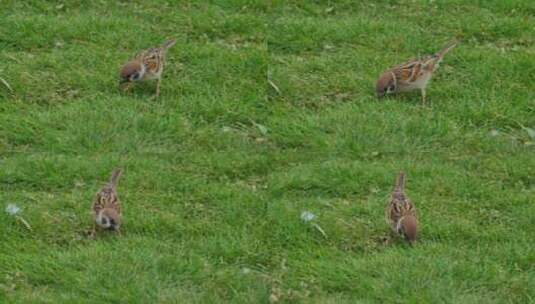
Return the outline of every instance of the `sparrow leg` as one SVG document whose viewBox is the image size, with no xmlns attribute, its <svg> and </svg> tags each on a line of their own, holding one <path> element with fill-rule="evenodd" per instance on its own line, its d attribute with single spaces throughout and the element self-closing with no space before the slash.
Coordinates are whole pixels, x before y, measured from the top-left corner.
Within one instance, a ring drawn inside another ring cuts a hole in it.
<svg viewBox="0 0 535 304">
<path fill-rule="evenodd" d="M 133 85 L 133 83 L 131 82 L 129 82 L 127 83 L 122 86 L 122 91 L 124 92 L 128 92 L 126 91 L 130 90 Z"/>
<path fill-rule="evenodd" d="M 158 97 L 160 93 L 160 84 L 161 80 L 162 79 L 158 78 L 156 86 L 156 97 Z"/>
<path fill-rule="evenodd" d="M 422 87 L 421 92 L 423 105 L 427 104 L 426 103 L 426 90 L 427 89 L 423 88 Z"/>
<path fill-rule="evenodd" d="M 93 223 L 93 227 L 90 233 L 90 237 L 93 238 L 95 237 L 96 233 L 96 225 L 97 224 Z"/>
</svg>

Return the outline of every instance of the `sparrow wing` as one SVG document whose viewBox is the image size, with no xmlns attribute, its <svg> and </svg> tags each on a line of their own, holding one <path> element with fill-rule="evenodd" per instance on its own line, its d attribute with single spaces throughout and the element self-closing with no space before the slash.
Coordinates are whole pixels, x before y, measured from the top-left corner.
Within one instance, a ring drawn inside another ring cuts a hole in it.
<svg viewBox="0 0 535 304">
<path fill-rule="evenodd" d="M 108 203 L 108 207 L 114 209 L 119 214 L 121 214 L 121 205 L 116 193 L 114 191 L 114 199 L 112 200 Z"/>
<path fill-rule="evenodd" d="M 415 81 L 419 76 L 422 69 L 423 65 L 421 60 L 411 60 L 411 61 L 393 68 L 392 71 L 396 77 L 397 83 L 402 85 L 405 84 L 409 84 Z"/>
<path fill-rule="evenodd" d="M 410 199 L 406 198 L 405 201 L 403 208 L 403 216 L 410 215 L 412 215 L 416 217 L 416 209 L 414 206 L 414 205 Z"/>
<path fill-rule="evenodd" d="M 150 49 L 145 51 L 142 56 L 141 59 L 148 73 L 153 74 L 157 74 L 159 71 L 161 67 L 162 57 L 163 54 L 161 49 L 159 48 L 152 48 Z"/>
<path fill-rule="evenodd" d="M 392 195 L 390 200 L 385 211 L 385 215 L 386 221 L 391 227 L 391 228 L 395 230 L 396 225 L 399 220 L 403 215 L 402 208 L 403 204 L 402 203 L 398 198 L 393 195 Z"/>
<path fill-rule="evenodd" d="M 153 49 L 154 48 L 149 49 L 145 49 L 140 51 L 135 55 L 135 59 L 142 61 L 143 61 L 144 57 L 145 58 L 150 54 Z"/>
<path fill-rule="evenodd" d="M 104 207 L 104 205 L 101 199 L 100 194 L 100 190 L 96 195 L 93 201 L 92 207 L 92 211 L 96 216 Z"/>
<path fill-rule="evenodd" d="M 415 215 L 415 210 L 414 206 L 408 197 L 404 194 L 405 182 L 405 172 L 400 172 L 396 180 L 395 184 L 389 203 L 385 212 L 386 213 L 387 221 L 393 228 L 400 218 L 407 215 Z"/>
<path fill-rule="evenodd" d="M 119 214 L 121 210 L 120 202 L 117 193 L 115 189 L 111 184 L 108 184 L 102 188 L 97 194 L 93 206 L 93 210 L 98 213 L 101 209 L 106 208 L 115 209 Z"/>
<path fill-rule="evenodd" d="M 116 189 L 117 185 L 122 173 L 122 169 L 115 169 L 112 174 L 108 183 L 104 187 L 99 190 L 95 196 L 93 203 L 92 209 L 95 215 L 99 213 L 102 209 L 106 208 L 110 208 L 115 209 L 120 214 L 121 209 L 119 200 L 117 194 Z"/>
</svg>

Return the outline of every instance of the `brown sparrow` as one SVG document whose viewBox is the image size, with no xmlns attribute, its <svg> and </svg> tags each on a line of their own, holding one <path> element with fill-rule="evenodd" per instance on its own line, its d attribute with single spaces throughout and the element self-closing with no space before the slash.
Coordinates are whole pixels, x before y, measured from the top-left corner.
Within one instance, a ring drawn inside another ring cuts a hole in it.
<svg viewBox="0 0 535 304">
<path fill-rule="evenodd" d="M 386 221 L 394 232 L 401 235 L 412 245 L 416 239 L 418 231 L 418 223 L 415 209 L 413 203 L 404 195 L 405 176 L 404 172 L 400 172 L 397 179 L 396 183 L 389 202 L 385 211 Z"/>
<path fill-rule="evenodd" d="M 97 226 L 105 230 L 111 230 L 120 232 L 121 218 L 121 208 L 119 199 L 116 190 L 117 184 L 122 172 L 120 169 L 115 169 L 112 173 L 110 181 L 99 190 L 96 195 L 92 205 L 92 210 L 94 221 L 92 234 L 95 234 Z"/>
<path fill-rule="evenodd" d="M 445 54 L 458 44 L 454 41 L 448 44 L 440 51 L 436 54 L 417 59 L 413 59 L 404 64 L 399 65 L 392 68 L 383 73 L 376 82 L 376 91 L 378 98 L 384 97 L 387 94 L 410 91 L 419 89 L 421 92 L 423 102 L 425 105 L 426 97 L 426 87 L 432 76 L 433 72 L 437 69 Z"/>
<path fill-rule="evenodd" d="M 120 85 L 124 86 L 124 91 L 128 90 L 134 82 L 141 81 L 152 80 L 157 79 L 156 90 L 156 96 L 159 96 L 160 90 L 160 84 L 167 50 L 175 44 L 177 40 L 173 39 L 163 43 L 160 47 L 152 48 L 142 51 L 133 59 L 122 66 L 120 73 Z"/>
</svg>

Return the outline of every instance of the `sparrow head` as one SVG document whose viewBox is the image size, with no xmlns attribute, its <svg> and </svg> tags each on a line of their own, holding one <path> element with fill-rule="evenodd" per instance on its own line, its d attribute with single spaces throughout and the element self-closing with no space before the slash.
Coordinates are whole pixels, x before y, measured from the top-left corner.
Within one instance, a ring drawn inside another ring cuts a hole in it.
<svg viewBox="0 0 535 304">
<path fill-rule="evenodd" d="M 417 227 L 418 225 L 416 217 L 412 215 L 406 215 L 400 219 L 399 232 L 403 235 L 410 245 L 413 245 L 416 240 L 418 232 L 418 228 Z"/>
<path fill-rule="evenodd" d="M 120 75 L 120 80 L 121 84 L 128 82 L 132 82 L 141 80 L 145 72 L 145 70 L 144 65 L 137 61 L 131 61 L 127 63 L 121 68 Z"/>
<path fill-rule="evenodd" d="M 388 71 L 388 72 L 383 73 L 379 78 L 376 83 L 376 93 L 378 98 L 381 98 L 388 94 L 393 93 L 396 89 L 396 81 L 392 72 Z"/>
<path fill-rule="evenodd" d="M 100 211 L 95 220 L 97 224 L 98 225 L 104 229 L 117 230 L 119 229 L 121 222 L 120 216 L 117 212 L 116 210 L 109 208 L 105 208 Z"/>
</svg>

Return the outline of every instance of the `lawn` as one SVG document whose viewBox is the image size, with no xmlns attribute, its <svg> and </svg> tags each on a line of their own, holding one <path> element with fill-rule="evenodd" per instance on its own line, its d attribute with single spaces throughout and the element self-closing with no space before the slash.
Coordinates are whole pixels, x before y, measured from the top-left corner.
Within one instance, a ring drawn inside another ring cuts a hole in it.
<svg viewBox="0 0 535 304">
<path fill-rule="evenodd" d="M 530 303 L 535 301 L 535 2 L 527 0 L 446 1 L 254 1 L 240 0 L 188 1 L 84 1 L 0 0 L 0 131 L 0 303 Z M 416 92 L 376 100 L 374 82 L 383 70 L 413 57 L 435 52 L 454 37 L 461 43 L 447 55 L 427 90 L 427 106 Z M 140 50 L 157 45 L 171 37 L 178 42 L 169 52 L 159 99 L 153 99 L 154 83 L 141 84 L 125 94 L 118 89 L 118 68 Z M 384 208 L 398 171 L 407 172 L 407 193 L 419 211 L 421 234 L 413 248 L 391 235 L 384 220 Z M 87 235 L 92 225 L 90 209 L 93 196 L 117 166 L 125 170 L 118 189 L 123 206 L 123 234 L 103 233 L 93 239 Z M 11 203 L 21 208 L 18 218 L 4 211 Z M 307 222 L 300 219 L 304 211 L 316 216 Z"/>
</svg>

